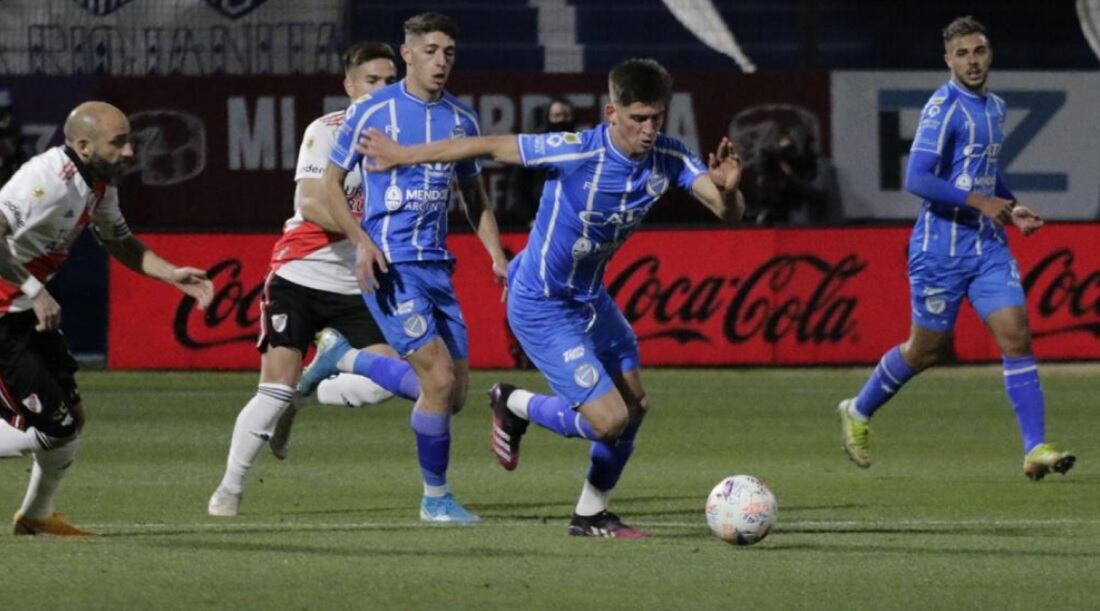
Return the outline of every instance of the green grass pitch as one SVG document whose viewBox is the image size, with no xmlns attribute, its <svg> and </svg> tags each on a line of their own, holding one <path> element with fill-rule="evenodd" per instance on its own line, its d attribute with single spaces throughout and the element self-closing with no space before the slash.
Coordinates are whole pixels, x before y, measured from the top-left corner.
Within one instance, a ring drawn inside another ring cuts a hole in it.
<svg viewBox="0 0 1100 611">
<path fill-rule="evenodd" d="M 546 388 L 533 373 L 476 372 L 466 410 L 455 419 L 450 482 L 459 499 L 485 519 L 481 526 L 424 526 L 416 519 L 420 489 L 407 403 L 399 400 L 360 409 L 315 406 L 300 415 L 287 462 L 262 453 L 252 474 L 238 519 L 214 519 L 205 515 L 206 500 L 220 478 L 234 417 L 255 388 L 255 374 L 86 372 L 79 378 L 89 417 L 80 454 L 59 495 L 59 510 L 103 535 L 86 541 L 0 536 L 3 570 L 0 609 L 558 609 L 1038 609 L 1096 608 L 1100 601 L 1100 365 L 1044 366 L 1048 436 L 1080 456 L 1074 472 L 1032 484 L 1021 475 L 1022 449 L 997 367 L 933 370 L 910 383 L 873 423 L 873 468 L 863 472 L 849 463 L 840 449 L 834 403 L 858 390 L 870 369 L 651 370 L 643 374 L 653 407 L 611 508 L 654 534 L 644 542 L 569 538 L 564 531 L 587 466 L 587 445 L 533 427 L 524 442 L 523 461 L 514 473 L 503 472 L 490 456 L 484 389 L 501 376 L 536 389 Z M 732 473 L 754 474 L 768 481 L 779 499 L 779 529 L 755 548 L 734 548 L 709 535 L 703 515 L 704 499 L 715 482 Z M 13 513 L 25 489 L 30 459 L 0 460 L 0 501 Z"/>
</svg>

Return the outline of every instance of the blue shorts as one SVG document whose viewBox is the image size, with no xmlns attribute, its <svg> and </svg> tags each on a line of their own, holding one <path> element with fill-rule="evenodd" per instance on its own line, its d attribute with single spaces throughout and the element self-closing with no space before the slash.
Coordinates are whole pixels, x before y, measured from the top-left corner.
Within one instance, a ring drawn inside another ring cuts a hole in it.
<svg viewBox="0 0 1100 611">
<path fill-rule="evenodd" d="M 606 393 L 615 387 L 612 377 L 640 368 L 640 359 L 637 338 L 624 316 L 605 289 L 601 289 L 595 301 L 585 303 L 563 298 L 546 297 L 519 290 L 509 291 L 507 310 L 509 325 L 527 355 L 543 374 L 556 394 L 575 408 Z"/>
<path fill-rule="evenodd" d="M 445 261 L 389 263 L 389 272 L 378 277 L 380 288 L 369 294 L 364 294 L 363 299 L 389 344 L 404 358 L 437 337 L 441 336 L 454 360 L 468 359 L 468 338 L 466 324 L 462 316 L 451 280 L 453 262 Z"/>
<path fill-rule="evenodd" d="M 920 326 L 934 331 L 947 332 L 952 330 L 963 298 L 967 298 L 983 321 L 992 313 L 1003 308 L 1025 306 L 1026 301 L 1017 264 L 1006 247 L 985 255 L 956 257 L 945 256 L 924 252 L 910 252 L 908 268 L 911 292 L 912 322 Z"/>
</svg>

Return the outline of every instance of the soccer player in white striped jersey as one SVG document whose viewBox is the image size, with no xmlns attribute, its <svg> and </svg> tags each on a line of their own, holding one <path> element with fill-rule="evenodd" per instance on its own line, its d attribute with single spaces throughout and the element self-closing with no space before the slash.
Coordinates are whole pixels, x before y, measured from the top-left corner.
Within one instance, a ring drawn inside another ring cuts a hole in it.
<svg viewBox="0 0 1100 611">
<path fill-rule="evenodd" d="M 920 212 L 910 240 L 908 270 L 910 280 L 912 321 L 909 339 L 886 353 L 858 395 L 840 402 L 837 408 L 842 424 L 843 448 L 854 463 L 863 469 L 870 466 L 868 419 L 912 377 L 943 360 L 950 352 L 954 324 L 963 298 L 967 299 L 985 323 L 1003 353 L 1004 389 L 1015 411 L 1023 443 L 1025 476 L 1036 481 L 1051 472 L 1066 473 L 1073 465 L 1076 457 L 1045 441 L 1044 398 L 1032 349 L 1025 299 L 1017 263 L 1009 251 L 1004 225 L 1015 225 L 1025 237 L 1043 226 L 1042 218 L 1018 202 L 1006 183 L 999 156 L 1004 139 L 1005 101 L 989 91 L 987 80 L 993 53 L 984 26 L 970 17 L 959 17 L 942 30 L 950 81 L 937 89 L 923 109 L 908 161 L 907 189 L 922 199 Z"/>
<path fill-rule="evenodd" d="M 208 504 L 209 515 L 229 518 L 238 514 L 246 475 L 266 441 L 278 459 L 286 456 L 288 439 L 299 401 L 295 391 L 304 354 L 316 334 L 323 329 L 322 338 L 338 337 L 340 342 L 326 341 L 318 352 L 330 359 L 344 357 L 352 361 L 361 353 L 386 357 L 396 357 L 361 300 L 354 274 L 354 246 L 335 229 L 327 215 L 305 217 L 303 211 L 315 203 L 323 192 L 321 178 L 336 132 L 344 120 L 344 110 L 321 116 L 305 129 L 296 171 L 295 214 L 284 223 L 283 234 L 275 245 L 261 303 L 261 332 L 257 346 L 261 354 L 261 376 L 256 394 L 240 411 L 233 430 L 225 473 Z M 345 92 L 354 101 L 396 80 L 395 54 L 387 44 L 365 41 L 349 47 L 343 55 Z M 386 390 L 365 377 L 349 374 L 315 380 L 306 390 L 310 395 L 315 389 L 321 402 L 342 405 L 382 402 L 400 389 Z M 363 195 L 360 176 L 350 174 L 342 185 L 343 203 L 353 215 L 362 215 Z M 386 359 L 407 371 L 406 382 L 415 396 L 415 377 L 405 364 L 395 358 Z M 338 354 L 333 348 L 335 342 L 346 348 Z"/>
<path fill-rule="evenodd" d="M 0 190 L 0 458 L 32 454 L 34 462 L 25 498 L 13 521 L 16 535 L 83 536 L 93 534 L 70 524 L 62 514 L 54 511 L 54 495 L 74 459 L 84 419 L 83 405 L 75 380 L 77 366 L 60 331 L 61 309 L 44 285 L 59 269 L 80 233 L 88 226 L 108 253 L 130 269 L 173 285 L 205 309 L 213 295 L 212 284 L 201 269 L 176 266 L 161 258 L 132 235 L 120 211 L 118 189 L 114 184 L 133 160 L 129 121 L 118 108 L 103 102 L 85 102 L 71 112 L 64 124 L 65 145 L 51 148 L 27 161 Z"/>
<path fill-rule="evenodd" d="M 545 376 L 556 395 L 538 395 L 503 383 L 490 390 L 494 419 L 491 449 L 504 469 L 513 470 L 518 462 L 520 440 L 530 421 L 562 436 L 589 440 L 591 465 L 568 530 L 574 536 L 640 538 L 646 535 L 607 510 L 609 498 L 633 450 L 635 437 L 646 411 L 646 394 L 640 379 L 640 359 L 636 336 L 601 281 L 609 259 L 637 228 L 651 207 L 672 185 L 688 191 L 725 222 L 737 222 L 745 210 L 738 187 L 742 166 L 727 137 L 705 163 L 681 141 L 660 133 L 672 91 L 672 78 L 660 64 L 650 59 L 630 59 L 613 68 L 609 76 L 610 103 L 605 110 L 608 122 L 586 131 L 465 138 L 403 149 L 378 130 L 369 130 L 360 144 L 372 172 L 411 164 L 456 162 L 480 157 L 547 170 L 547 179 L 527 246 L 509 265 L 507 313 L 511 327 L 526 353 Z"/>
</svg>

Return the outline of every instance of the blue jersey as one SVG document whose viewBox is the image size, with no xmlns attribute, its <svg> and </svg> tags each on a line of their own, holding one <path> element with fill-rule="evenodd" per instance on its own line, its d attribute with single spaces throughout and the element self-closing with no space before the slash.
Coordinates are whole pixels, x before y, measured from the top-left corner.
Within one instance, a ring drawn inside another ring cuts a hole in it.
<svg viewBox="0 0 1100 611">
<path fill-rule="evenodd" d="M 1003 248 L 1006 243 L 1004 228 L 982 216 L 977 209 L 964 205 L 966 195 L 972 191 L 988 196 L 1011 196 L 998 163 L 998 157 L 1003 143 L 1006 105 L 1003 99 L 990 93 L 983 96 L 972 93 L 950 81 L 934 92 L 922 111 L 918 128 L 911 148 L 910 177 L 915 158 L 934 154 L 930 170 L 938 178 L 946 182 L 946 194 L 952 201 L 924 200 L 910 242 L 910 252 L 927 252 L 949 256 L 978 256 L 988 251 Z"/>
<path fill-rule="evenodd" d="M 517 259 L 513 282 L 518 289 L 547 296 L 563 296 L 582 301 L 593 301 L 602 285 L 603 273 L 611 256 L 639 225 L 648 211 L 673 182 L 684 189 L 690 189 L 695 180 L 707 171 L 703 162 L 679 140 L 658 133 L 653 150 L 635 161 L 614 147 L 606 124 L 578 133 L 521 134 L 517 137 L 523 166 L 547 169 L 547 176 L 535 221 L 526 248 Z"/>
<path fill-rule="evenodd" d="M 457 163 L 432 163 L 398 168 L 382 173 L 363 172 L 364 213 L 361 225 L 390 262 L 448 260 L 453 258 L 446 246 L 447 217 L 456 177 L 471 177 L 480 174 L 480 161 L 473 160 Z M 402 145 L 409 146 L 480 134 L 477 113 L 445 90 L 436 102 L 426 102 L 408 92 L 404 80 L 379 90 L 351 105 L 337 134 L 330 157 L 331 162 L 351 172 L 362 164 L 362 155 L 354 149 L 360 133 L 373 126 Z"/>
</svg>

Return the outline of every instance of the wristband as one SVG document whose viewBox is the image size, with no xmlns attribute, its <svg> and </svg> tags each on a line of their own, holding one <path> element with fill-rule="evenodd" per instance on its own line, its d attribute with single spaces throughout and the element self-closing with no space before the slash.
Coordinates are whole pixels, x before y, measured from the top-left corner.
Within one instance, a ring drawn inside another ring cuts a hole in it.
<svg viewBox="0 0 1100 611">
<path fill-rule="evenodd" d="M 42 282 L 41 282 L 33 276 L 28 276 L 26 280 L 20 285 L 20 289 L 23 294 L 32 299 L 34 299 L 43 290 L 44 286 Z"/>
</svg>

